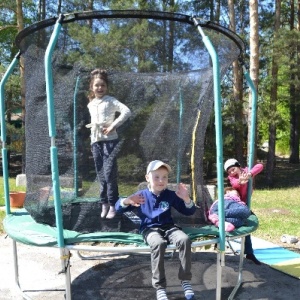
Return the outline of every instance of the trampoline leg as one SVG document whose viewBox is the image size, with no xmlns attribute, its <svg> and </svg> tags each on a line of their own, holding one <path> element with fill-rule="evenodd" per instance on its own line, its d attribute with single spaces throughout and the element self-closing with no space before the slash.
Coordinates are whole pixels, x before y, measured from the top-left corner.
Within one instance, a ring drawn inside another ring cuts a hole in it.
<svg viewBox="0 0 300 300">
<path fill-rule="evenodd" d="M 69 250 L 65 248 L 61 248 L 60 251 L 61 255 L 61 259 L 62 267 L 64 271 L 65 275 L 65 299 L 67 300 L 71 300 L 71 283 L 70 264 L 70 259 L 71 255 Z"/>
<path fill-rule="evenodd" d="M 14 271 L 15 279 L 15 283 L 20 291 L 21 291 L 21 289 L 19 281 L 19 275 L 18 260 L 17 245 L 15 240 L 11 240 L 13 241 L 13 255 Z"/>
<path fill-rule="evenodd" d="M 16 285 L 23 298 L 23 299 L 30 300 L 32 299 L 24 293 L 20 285 L 19 276 L 19 272 L 18 257 L 17 244 L 15 240 L 11 240 L 13 241 L 13 257 L 14 265 L 15 283 Z"/>
<path fill-rule="evenodd" d="M 220 252 L 220 250 L 217 254 L 217 279 L 216 296 L 216 300 L 221 300 L 221 296 L 222 282 L 222 268 L 224 267 L 225 263 L 225 253 L 224 251 Z"/>
<path fill-rule="evenodd" d="M 245 241 L 245 237 L 242 237 L 241 240 L 241 244 L 240 257 L 239 266 L 238 279 L 237 283 L 235 287 L 228 298 L 228 300 L 232 300 L 236 294 L 241 285 L 243 280 L 242 275 L 243 268 L 244 256 Z"/>
</svg>

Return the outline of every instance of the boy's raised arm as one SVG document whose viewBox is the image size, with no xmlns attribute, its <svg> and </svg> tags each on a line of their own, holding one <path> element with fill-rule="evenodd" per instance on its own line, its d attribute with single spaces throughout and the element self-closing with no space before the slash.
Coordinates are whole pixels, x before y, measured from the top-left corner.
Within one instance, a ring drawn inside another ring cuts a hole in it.
<svg viewBox="0 0 300 300">
<path fill-rule="evenodd" d="M 145 200 L 142 194 L 134 194 L 126 198 L 121 200 L 120 205 L 123 207 L 129 206 L 130 205 L 138 207 L 139 206 L 145 202 Z"/>
</svg>

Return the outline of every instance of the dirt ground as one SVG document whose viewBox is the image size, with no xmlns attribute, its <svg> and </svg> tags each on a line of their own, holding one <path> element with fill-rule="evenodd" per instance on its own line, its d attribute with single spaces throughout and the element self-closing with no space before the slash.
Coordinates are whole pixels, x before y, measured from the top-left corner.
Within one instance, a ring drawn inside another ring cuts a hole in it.
<svg viewBox="0 0 300 300">
<path fill-rule="evenodd" d="M 155 299 L 155 290 L 151 287 L 150 255 L 125 255 L 104 260 L 83 260 L 73 251 L 71 259 L 71 278 L 72 300 L 118 300 L 122 299 L 131 300 L 137 299 L 142 300 Z M 64 299 L 64 291 L 49 291 L 54 288 L 64 289 L 65 278 L 61 272 L 60 254 L 58 249 L 52 248 L 33 247 L 18 243 L 20 284 L 23 289 L 32 290 L 26 294 L 35 300 L 55 300 Z M 258 266 L 245 259 L 243 273 L 243 283 L 234 299 L 243 300 L 285 300 L 298 299 L 300 294 L 300 283 L 298 279 L 291 277 L 273 269 L 266 265 Z M 217 277 L 216 268 L 216 253 L 210 250 L 193 253 L 192 264 L 193 277 L 192 282 L 197 299 L 211 300 L 216 299 L 216 281 Z M 0 263 L 1 267 L 0 276 L 0 300 L 18 300 L 23 298 L 17 291 L 14 281 L 14 270 L 12 250 L 12 240 L 0 234 Z M 226 266 L 222 268 L 222 299 L 227 299 L 237 281 L 239 257 L 227 252 L 225 262 Z M 183 293 L 177 276 L 178 268 L 178 257 L 176 252 L 174 258 L 166 258 L 165 262 L 168 284 L 167 292 L 170 300 L 184 300 Z M 41 292 L 42 289 L 48 289 L 48 291 Z M 36 289 L 40 291 L 31 292 Z"/>
</svg>

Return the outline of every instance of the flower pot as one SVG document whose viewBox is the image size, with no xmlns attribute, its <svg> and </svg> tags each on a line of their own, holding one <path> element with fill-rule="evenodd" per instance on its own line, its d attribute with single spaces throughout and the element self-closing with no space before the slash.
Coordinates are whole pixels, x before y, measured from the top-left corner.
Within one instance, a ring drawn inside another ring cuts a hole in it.
<svg viewBox="0 0 300 300">
<path fill-rule="evenodd" d="M 25 199 L 26 193 L 27 192 L 21 191 L 11 191 L 9 195 L 10 195 L 10 206 L 13 207 L 23 207 Z"/>
</svg>

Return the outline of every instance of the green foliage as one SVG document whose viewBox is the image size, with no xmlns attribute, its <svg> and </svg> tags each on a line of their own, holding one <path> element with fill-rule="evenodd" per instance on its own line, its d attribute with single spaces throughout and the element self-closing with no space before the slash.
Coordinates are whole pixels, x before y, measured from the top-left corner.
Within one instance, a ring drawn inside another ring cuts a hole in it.
<svg viewBox="0 0 300 300">
<path fill-rule="evenodd" d="M 138 187 L 138 183 L 133 184 L 125 183 L 127 184 L 120 183 L 119 186 L 119 191 L 120 197 L 126 197 L 130 195 L 131 195 L 137 191 Z"/>
<path fill-rule="evenodd" d="M 10 141 L 7 145 L 7 149 L 14 153 L 22 153 L 23 147 L 24 136 L 25 132 L 24 127 L 17 127 L 13 124 L 6 123 L 7 135 L 9 141 Z"/>
<path fill-rule="evenodd" d="M 282 28 L 279 32 L 278 37 L 271 43 L 264 48 L 265 57 L 269 60 L 265 64 L 271 68 L 272 66 L 272 57 L 278 65 L 277 98 L 277 107 L 276 111 L 270 110 L 270 103 L 275 100 L 270 98 L 270 89 L 274 79 L 270 74 L 263 74 L 267 76 L 263 77 L 260 84 L 260 89 L 257 124 L 258 122 L 259 141 L 261 145 L 264 141 L 268 141 L 269 133 L 268 131 L 270 122 L 276 125 L 276 153 L 279 155 L 289 155 L 290 151 L 290 123 L 291 87 L 292 85 L 296 90 L 300 89 L 300 82 L 298 74 L 300 74 L 300 67 L 297 61 L 299 57 L 294 53 L 297 53 L 300 46 L 300 33 L 296 30 L 290 30 L 286 28 Z"/>
<path fill-rule="evenodd" d="M 118 159 L 118 164 L 119 176 L 121 179 L 125 179 L 132 182 L 140 182 L 145 180 L 145 167 L 141 159 L 132 154 L 131 155 L 129 154 Z"/>
<path fill-rule="evenodd" d="M 281 29 L 278 36 L 275 40 L 273 31 L 274 17 L 274 1 L 267 0 L 259 3 L 260 49 L 260 60 L 259 103 L 257 120 L 258 140 L 257 144 L 260 145 L 269 138 L 269 126 L 270 120 L 276 124 L 276 152 L 282 154 L 289 154 L 290 122 L 290 85 L 293 84 L 298 90 L 300 87 L 300 67 L 298 63 L 299 42 L 299 29 L 290 30 L 291 11 L 289 2 L 285 1 L 281 2 Z M 124 22 L 123 26 L 106 28 L 105 26 L 95 26 L 91 31 L 92 25 L 70 23 L 67 32 L 72 38 L 74 43 L 68 50 L 68 59 L 70 64 L 79 64 L 89 69 L 99 66 L 106 68 L 114 68 L 121 65 L 124 71 L 154 71 L 162 69 L 171 72 L 175 67 L 179 70 L 181 66 L 176 65 L 176 61 L 169 62 L 166 58 L 168 48 L 176 47 L 177 37 L 171 37 L 171 28 L 161 28 L 155 25 L 155 22 L 135 19 Z M 139 9 L 177 12 L 195 15 L 208 20 L 213 19 L 228 27 L 228 5 L 226 1 L 220 1 L 220 16 L 216 16 L 211 0 L 199 1 L 189 1 L 181 0 L 177 1 L 113 0 L 106 0 L 104 1 L 93 1 L 93 10 L 112 9 Z M 15 11 L 16 1 L 2 1 L 0 8 L 0 71 L 2 75 L 17 51 L 14 45 L 14 40 L 18 31 Z M 240 127 L 247 131 L 247 125 L 241 116 L 235 116 L 238 107 L 234 105 L 234 99 L 231 98 L 233 83 L 228 80 L 222 86 L 225 91 L 223 96 L 224 104 L 224 155 L 227 156 L 235 147 L 233 143 L 237 143 L 235 128 Z M 236 25 L 236 30 L 246 41 L 246 48 L 249 34 L 249 10 L 248 3 L 244 1 L 235 3 Z M 6 87 L 5 94 L 7 113 L 21 106 L 18 74 L 11 77 Z M 278 62 L 279 67 L 277 112 L 270 111 L 270 88 L 273 78 L 270 72 L 273 58 Z M 22 2 L 25 27 L 43 18 L 38 11 L 38 1 L 26 0 Z M 90 10 L 90 2 L 66 0 L 62 2 L 61 13 Z M 208 130 L 206 157 L 210 160 L 214 160 L 215 149 L 210 146 L 214 144 L 214 130 Z M 58 15 L 57 1 L 46 1 L 45 18 Z M 149 59 L 149 53 L 155 46 L 165 44 L 165 50 L 155 62 Z M 181 47 L 181 53 L 183 56 L 187 48 L 197 47 L 198 42 Z M 76 47 L 76 43 L 82 44 L 83 53 L 73 51 L 71 47 Z M 137 58 L 133 61 L 128 60 L 128 56 Z M 243 144 L 248 139 L 245 133 Z M 126 56 L 126 52 L 135 54 Z M 247 104 L 246 96 L 243 104 Z M 299 21 L 295 17 L 295 24 Z M 295 15 L 298 16 L 296 7 Z M 131 43 L 126 43 L 127 38 Z"/>
<path fill-rule="evenodd" d="M 282 156 L 288 156 L 290 152 L 289 141 L 290 137 L 288 132 L 286 131 L 281 131 L 277 133 L 276 138 L 277 138 L 276 145 L 276 151 L 277 155 Z"/>
</svg>

